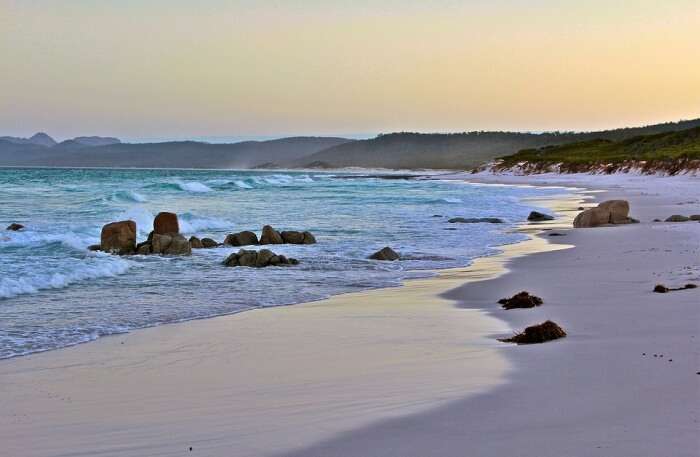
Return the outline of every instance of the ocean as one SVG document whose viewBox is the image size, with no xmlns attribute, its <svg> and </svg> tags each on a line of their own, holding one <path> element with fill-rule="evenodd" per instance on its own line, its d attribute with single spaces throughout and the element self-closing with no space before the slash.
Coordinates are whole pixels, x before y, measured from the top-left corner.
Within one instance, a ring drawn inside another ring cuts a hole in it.
<svg viewBox="0 0 700 457">
<path fill-rule="evenodd" d="M 561 189 L 470 184 L 433 176 L 429 179 L 390 179 L 345 173 L 242 171 L 69 169 L 0 169 L 0 296 L 0 359 L 60 348 L 135 329 L 244 311 L 255 308 L 297 304 L 343 293 L 399 285 L 402 280 L 434 274 L 435 270 L 469 265 L 475 258 L 495 254 L 500 246 L 521 240 L 525 236 L 512 230 L 535 208 L 524 199 L 562 194 Z M 136 221 L 139 241 L 144 240 L 152 228 L 153 216 L 162 210 L 178 213 L 182 234 L 214 238 L 221 243 L 227 234 L 249 229 L 259 234 L 263 225 L 269 224 L 280 230 L 310 230 L 319 242 L 314 245 L 274 245 L 271 250 L 301 260 L 299 266 L 256 269 L 223 267 L 222 262 L 236 247 L 195 250 L 190 257 L 129 256 L 120 257 L 86 250 L 89 245 L 98 243 L 102 225 L 127 218 Z M 389 245 L 403 256 L 399 262 L 379 262 L 366 259 L 371 253 Z M 450 217 L 499 217 L 505 224 L 448 224 Z M 27 227 L 17 233 L 1 230 L 14 221 Z"/>
</svg>

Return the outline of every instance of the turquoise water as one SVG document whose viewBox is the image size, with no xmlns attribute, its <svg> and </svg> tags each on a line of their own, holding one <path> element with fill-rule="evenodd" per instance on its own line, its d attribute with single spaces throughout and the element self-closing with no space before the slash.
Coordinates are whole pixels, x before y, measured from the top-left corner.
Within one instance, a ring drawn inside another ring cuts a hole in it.
<svg viewBox="0 0 700 457">
<path fill-rule="evenodd" d="M 0 231 L 0 359 L 62 347 L 137 328 L 237 312 L 252 308 L 300 303 L 346 292 L 398 285 L 402 279 L 431 274 L 429 270 L 467 265 L 476 257 L 492 254 L 497 246 L 518 241 L 523 235 L 509 231 L 515 223 L 522 222 L 532 208 L 521 202 L 522 197 L 535 197 L 562 192 L 553 189 L 483 186 L 446 181 L 363 178 L 348 179 L 342 174 L 241 171 L 0 169 L 0 221 L 2 228 L 15 221 L 28 227 L 22 232 Z M 226 247 L 194 251 L 192 257 L 116 256 L 86 251 L 88 245 L 98 243 L 101 226 L 115 220 L 133 219 L 138 224 L 139 240 L 143 240 L 151 229 L 153 215 L 163 210 L 179 213 L 181 229 L 186 235 L 209 236 L 221 242 L 227 233 L 244 230 L 259 231 L 265 223 L 280 229 L 312 230 L 319 244 L 308 246 L 273 246 L 274 251 L 300 259 L 298 267 L 255 269 L 222 267 L 221 260 L 238 248 Z M 387 244 L 401 253 L 406 260 L 385 263 L 367 260 L 368 255 Z M 447 217 L 499 217 L 508 224 L 447 224 Z"/>
</svg>

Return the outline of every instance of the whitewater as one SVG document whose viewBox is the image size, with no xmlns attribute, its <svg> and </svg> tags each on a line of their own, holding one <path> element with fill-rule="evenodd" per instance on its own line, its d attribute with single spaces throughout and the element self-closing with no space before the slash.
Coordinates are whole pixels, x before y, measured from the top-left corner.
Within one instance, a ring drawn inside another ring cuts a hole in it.
<svg viewBox="0 0 700 457">
<path fill-rule="evenodd" d="M 527 199 L 563 193 L 561 189 L 477 185 L 438 179 L 395 179 L 312 172 L 59 169 L 0 169 L 0 224 L 21 223 L 27 227 L 20 232 L 0 231 L 0 359 L 64 347 L 133 329 L 233 313 L 261 307 L 288 305 L 354 291 L 399 285 L 402 280 L 429 275 L 437 269 L 465 266 L 477 257 L 495 254 L 499 246 L 521 240 L 523 235 L 511 230 L 535 208 Z M 308 246 L 285 245 L 273 247 L 276 252 L 299 259 L 302 264 L 293 268 L 224 268 L 220 262 L 237 248 L 227 247 L 194 251 L 192 257 L 127 256 L 121 257 L 86 250 L 89 245 L 98 243 L 102 225 L 127 218 L 136 222 L 140 241 L 152 230 L 153 215 L 161 211 L 177 212 L 182 234 L 223 240 L 228 233 L 246 230 L 259 231 L 267 223 L 281 230 L 308 230 L 314 232 L 319 244 Z M 401 253 L 405 261 L 384 263 L 366 259 L 368 255 L 387 244 Z M 447 224 L 450 217 L 500 217 L 505 224 Z"/>
</svg>

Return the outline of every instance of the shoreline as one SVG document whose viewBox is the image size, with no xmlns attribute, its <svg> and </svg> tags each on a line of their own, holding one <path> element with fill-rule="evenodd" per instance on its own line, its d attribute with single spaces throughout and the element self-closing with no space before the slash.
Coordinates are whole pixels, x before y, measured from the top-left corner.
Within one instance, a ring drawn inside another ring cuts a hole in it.
<svg viewBox="0 0 700 457">
<path fill-rule="evenodd" d="M 507 381 L 486 392 L 422 414 L 382 422 L 348 432 L 298 451 L 277 454 L 281 457 L 423 457 L 430 454 L 442 457 L 500 457 L 508 455 L 548 457 L 577 456 L 656 457 L 671 454 L 678 457 L 694 457 L 700 448 L 696 430 L 700 414 L 696 400 L 700 397 L 698 345 L 700 315 L 697 290 L 658 295 L 651 291 L 657 282 L 673 285 L 700 281 L 700 227 L 695 223 L 651 223 L 652 218 L 700 211 L 697 178 L 624 179 L 620 182 L 558 175 L 533 182 L 530 177 L 481 176 L 488 182 L 587 186 L 596 201 L 625 197 L 632 205 L 631 215 L 643 218 L 642 223 L 623 226 L 564 230 L 565 236 L 547 241 L 573 247 L 512 258 L 506 265 L 507 274 L 463 285 L 445 294 L 463 309 L 480 309 L 518 329 L 550 319 L 562 325 L 569 334 L 565 339 L 538 345 L 502 347 L 511 366 Z M 544 306 L 528 310 L 501 310 L 494 300 L 525 289 L 545 299 Z M 597 182 L 600 190 L 591 190 Z"/>
<path fill-rule="evenodd" d="M 463 311 L 443 294 L 466 283 L 504 274 L 507 260 L 552 246 L 528 232 L 524 241 L 499 247 L 496 255 L 478 258 L 468 267 L 438 270 L 433 277 L 404 280 L 401 286 L 339 295 L 315 302 L 263 309 L 142 329 L 65 348 L 0 360 L 0 374 L 9 386 L 0 404 L 7 413 L 0 417 L 5 442 L 16 442 L 26 454 L 31 434 L 51 438 L 51 444 L 38 440 L 27 455 L 58 455 L 60 449 L 88 449 L 108 455 L 136 455 L 153 446 L 167 453 L 193 442 L 216 455 L 234 445 L 238 455 L 263 455 L 288 451 L 376 421 L 420 413 L 486 391 L 503 382 L 509 367 L 493 334 L 509 334 L 503 323 L 480 310 Z M 97 412 L 90 407 L 107 394 L 109 406 L 149 404 L 148 397 L 170 391 L 147 414 L 149 420 L 138 425 L 140 430 L 157 430 L 167 423 L 170 429 L 184 426 L 163 415 L 163 410 L 184 404 L 210 412 L 223 399 L 204 399 L 161 384 L 145 373 L 154 372 L 179 383 L 218 394 L 229 385 L 219 378 L 242 376 L 236 372 L 242 365 L 255 372 L 254 360 L 262 354 L 270 355 L 269 366 L 249 378 L 236 381 L 240 386 L 286 375 L 306 377 L 291 399 L 290 392 L 276 392 L 278 401 L 292 403 L 307 395 L 311 405 L 320 398 L 334 407 L 323 408 L 324 419 L 319 418 L 319 404 L 310 409 L 306 420 L 314 423 L 323 420 L 323 432 L 289 424 L 285 415 L 304 417 L 304 408 L 287 411 L 267 404 L 261 393 L 275 397 L 274 391 L 289 390 L 288 381 L 267 382 L 254 391 L 228 392 L 224 398 L 239 405 L 248 395 L 247 411 L 264 410 L 257 423 L 249 414 L 244 422 L 231 417 L 238 414 L 235 409 L 220 416 L 238 424 L 232 428 L 251 438 L 210 436 L 207 430 L 199 430 L 209 437 L 196 438 L 182 429 L 182 441 L 153 443 L 153 436 L 127 449 L 105 439 L 104 433 L 127 422 L 124 409 L 103 432 L 99 443 L 81 433 Z M 172 358 L 168 345 L 189 354 L 185 360 L 201 359 L 196 365 L 206 365 L 217 381 L 183 372 L 188 363 L 179 357 Z M 287 433 L 260 449 L 260 429 L 277 420 Z M 59 439 L 49 430 L 66 422 L 81 424 L 66 437 Z M 350 368 L 317 366 L 335 362 L 334 349 L 349 351 L 342 354 Z M 60 404 L 65 401 L 80 404 L 69 417 L 62 417 Z M 320 354 L 313 343 L 331 345 L 341 336 L 349 341 L 340 347 L 325 347 Z M 358 371 L 368 372 L 351 382 L 337 378 Z M 146 385 L 155 381 L 157 388 L 135 390 L 127 384 Z M 120 367 L 137 364 L 141 369 L 122 374 Z M 259 346 L 246 353 L 233 349 L 247 344 Z M 362 401 L 339 394 L 341 385 Z M 402 383 L 393 379 L 396 369 L 406 377 Z M 48 400 L 32 398 L 43 392 L 51 392 Z M 309 352 L 311 360 L 299 360 L 299 352 Z M 261 338 L 271 325 L 277 334 Z M 235 354 L 228 354 L 220 345 L 227 344 Z M 285 357 L 297 358 L 291 367 Z M 316 390 L 302 384 L 316 382 Z M 442 337 L 435 334 L 436 328 L 445 333 Z M 356 318 L 362 327 L 352 323 Z"/>
</svg>

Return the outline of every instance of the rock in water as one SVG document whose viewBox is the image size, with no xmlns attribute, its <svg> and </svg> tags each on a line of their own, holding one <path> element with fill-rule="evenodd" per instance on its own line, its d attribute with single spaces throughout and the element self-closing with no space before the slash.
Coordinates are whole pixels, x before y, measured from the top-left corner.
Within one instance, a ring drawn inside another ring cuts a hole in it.
<svg viewBox="0 0 700 457">
<path fill-rule="evenodd" d="M 91 251 L 100 251 L 101 249 L 101 245 L 99 244 L 94 244 L 96 245 L 92 245 L 88 246 L 88 250 Z"/>
<path fill-rule="evenodd" d="M 654 287 L 653 292 L 658 293 L 665 293 L 669 292 L 670 289 L 667 287 L 661 284 L 658 284 Z"/>
<path fill-rule="evenodd" d="M 154 233 L 162 235 L 166 234 L 179 233 L 179 225 L 177 215 L 173 213 L 167 212 L 160 212 L 155 218 L 153 224 L 153 229 Z"/>
<path fill-rule="evenodd" d="M 304 231 L 303 234 L 304 237 L 302 245 L 303 244 L 307 245 L 311 244 L 315 244 L 317 242 L 314 235 L 310 232 L 308 231 Z"/>
<path fill-rule="evenodd" d="M 284 240 L 279 232 L 269 225 L 265 225 L 263 228 L 262 233 L 260 240 L 260 245 L 273 244 L 284 244 Z"/>
<path fill-rule="evenodd" d="M 133 220 L 114 222 L 103 226 L 101 233 L 101 238 L 100 249 L 105 252 L 114 253 L 121 255 L 131 254 L 135 252 L 136 246 L 136 224 Z"/>
<path fill-rule="evenodd" d="M 253 232 L 249 231 L 243 231 L 236 233 L 227 235 L 224 241 L 224 244 L 235 246 L 239 246 L 258 245 L 259 243 L 257 235 Z"/>
<path fill-rule="evenodd" d="M 282 231 L 280 235 L 285 243 L 292 244 L 303 244 L 304 240 L 304 233 L 297 231 Z"/>
<path fill-rule="evenodd" d="M 374 260 L 387 261 L 392 261 L 399 260 L 400 257 L 399 254 L 389 247 L 385 247 L 371 255 L 369 258 Z"/>
<path fill-rule="evenodd" d="M 191 247 L 189 241 L 183 236 L 179 234 L 172 234 L 164 235 L 153 233 L 150 242 L 151 248 L 149 252 L 153 254 L 170 255 L 191 255 Z"/>
<path fill-rule="evenodd" d="M 11 231 L 19 231 L 25 228 L 22 224 L 13 223 L 8 226 L 7 226 L 6 230 Z"/>
<path fill-rule="evenodd" d="M 697 214 L 689 216 L 689 219 L 693 221 L 700 221 L 700 214 Z"/>
<path fill-rule="evenodd" d="M 202 241 L 198 238 L 195 236 L 191 236 L 189 240 L 190 245 L 192 249 L 201 249 L 204 247 Z"/>
<path fill-rule="evenodd" d="M 530 344 L 541 343 L 565 337 L 568 334 L 557 324 L 549 320 L 540 324 L 528 327 L 522 333 L 514 335 L 513 337 L 505 339 L 501 339 L 502 342 L 509 342 L 519 344 Z"/>
<path fill-rule="evenodd" d="M 691 220 L 690 218 L 685 216 L 679 215 L 672 215 L 665 220 L 665 222 L 686 222 Z"/>
<path fill-rule="evenodd" d="M 263 249 L 259 251 L 241 249 L 237 253 L 233 253 L 226 258 L 223 263 L 225 266 L 232 267 L 244 267 L 261 268 L 269 266 L 283 266 L 296 265 L 299 263 L 297 259 L 287 258 L 282 255 L 278 255 L 271 251 L 266 249 Z"/>
<path fill-rule="evenodd" d="M 508 310 L 518 308 L 532 308 L 543 304 L 543 300 L 539 297 L 530 294 L 526 291 L 523 291 L 510 298 L 506 298 L 499 300 L 498 304 L 501 304 L 504 309 Z"/>
<path fill-rule="evenodd" d="M 203 238 L 201 241 L 203 249 L 204 248 L 213 248 L 218 246 L 218 243 L 214 240 L 210 238 Z"/>
<path fill-rule="evenodd" d="M 538 222 L 545 221 L 554 220 L 554 217 L 537 211 L 532 211 L 529 215 L 527 219 L 529 221 Z"/>
<path fill-rule="evenodd" d="M 282 231 L 280 234 L 284 243 L 291 244 L 315 244 L 316 240 L 314 236 L 311 232 L 305 231 L 302 232 L 298 231 Z"/>
<path fill-rule="evenodd" d="M 452 218 L 448 220 L 448 223 L 488 223 L 499 224 L 505 222 L 499 218 L 488 217 L 484 218 L 468 218 L 458 217 L 456 218 Z"/>
</svg>

